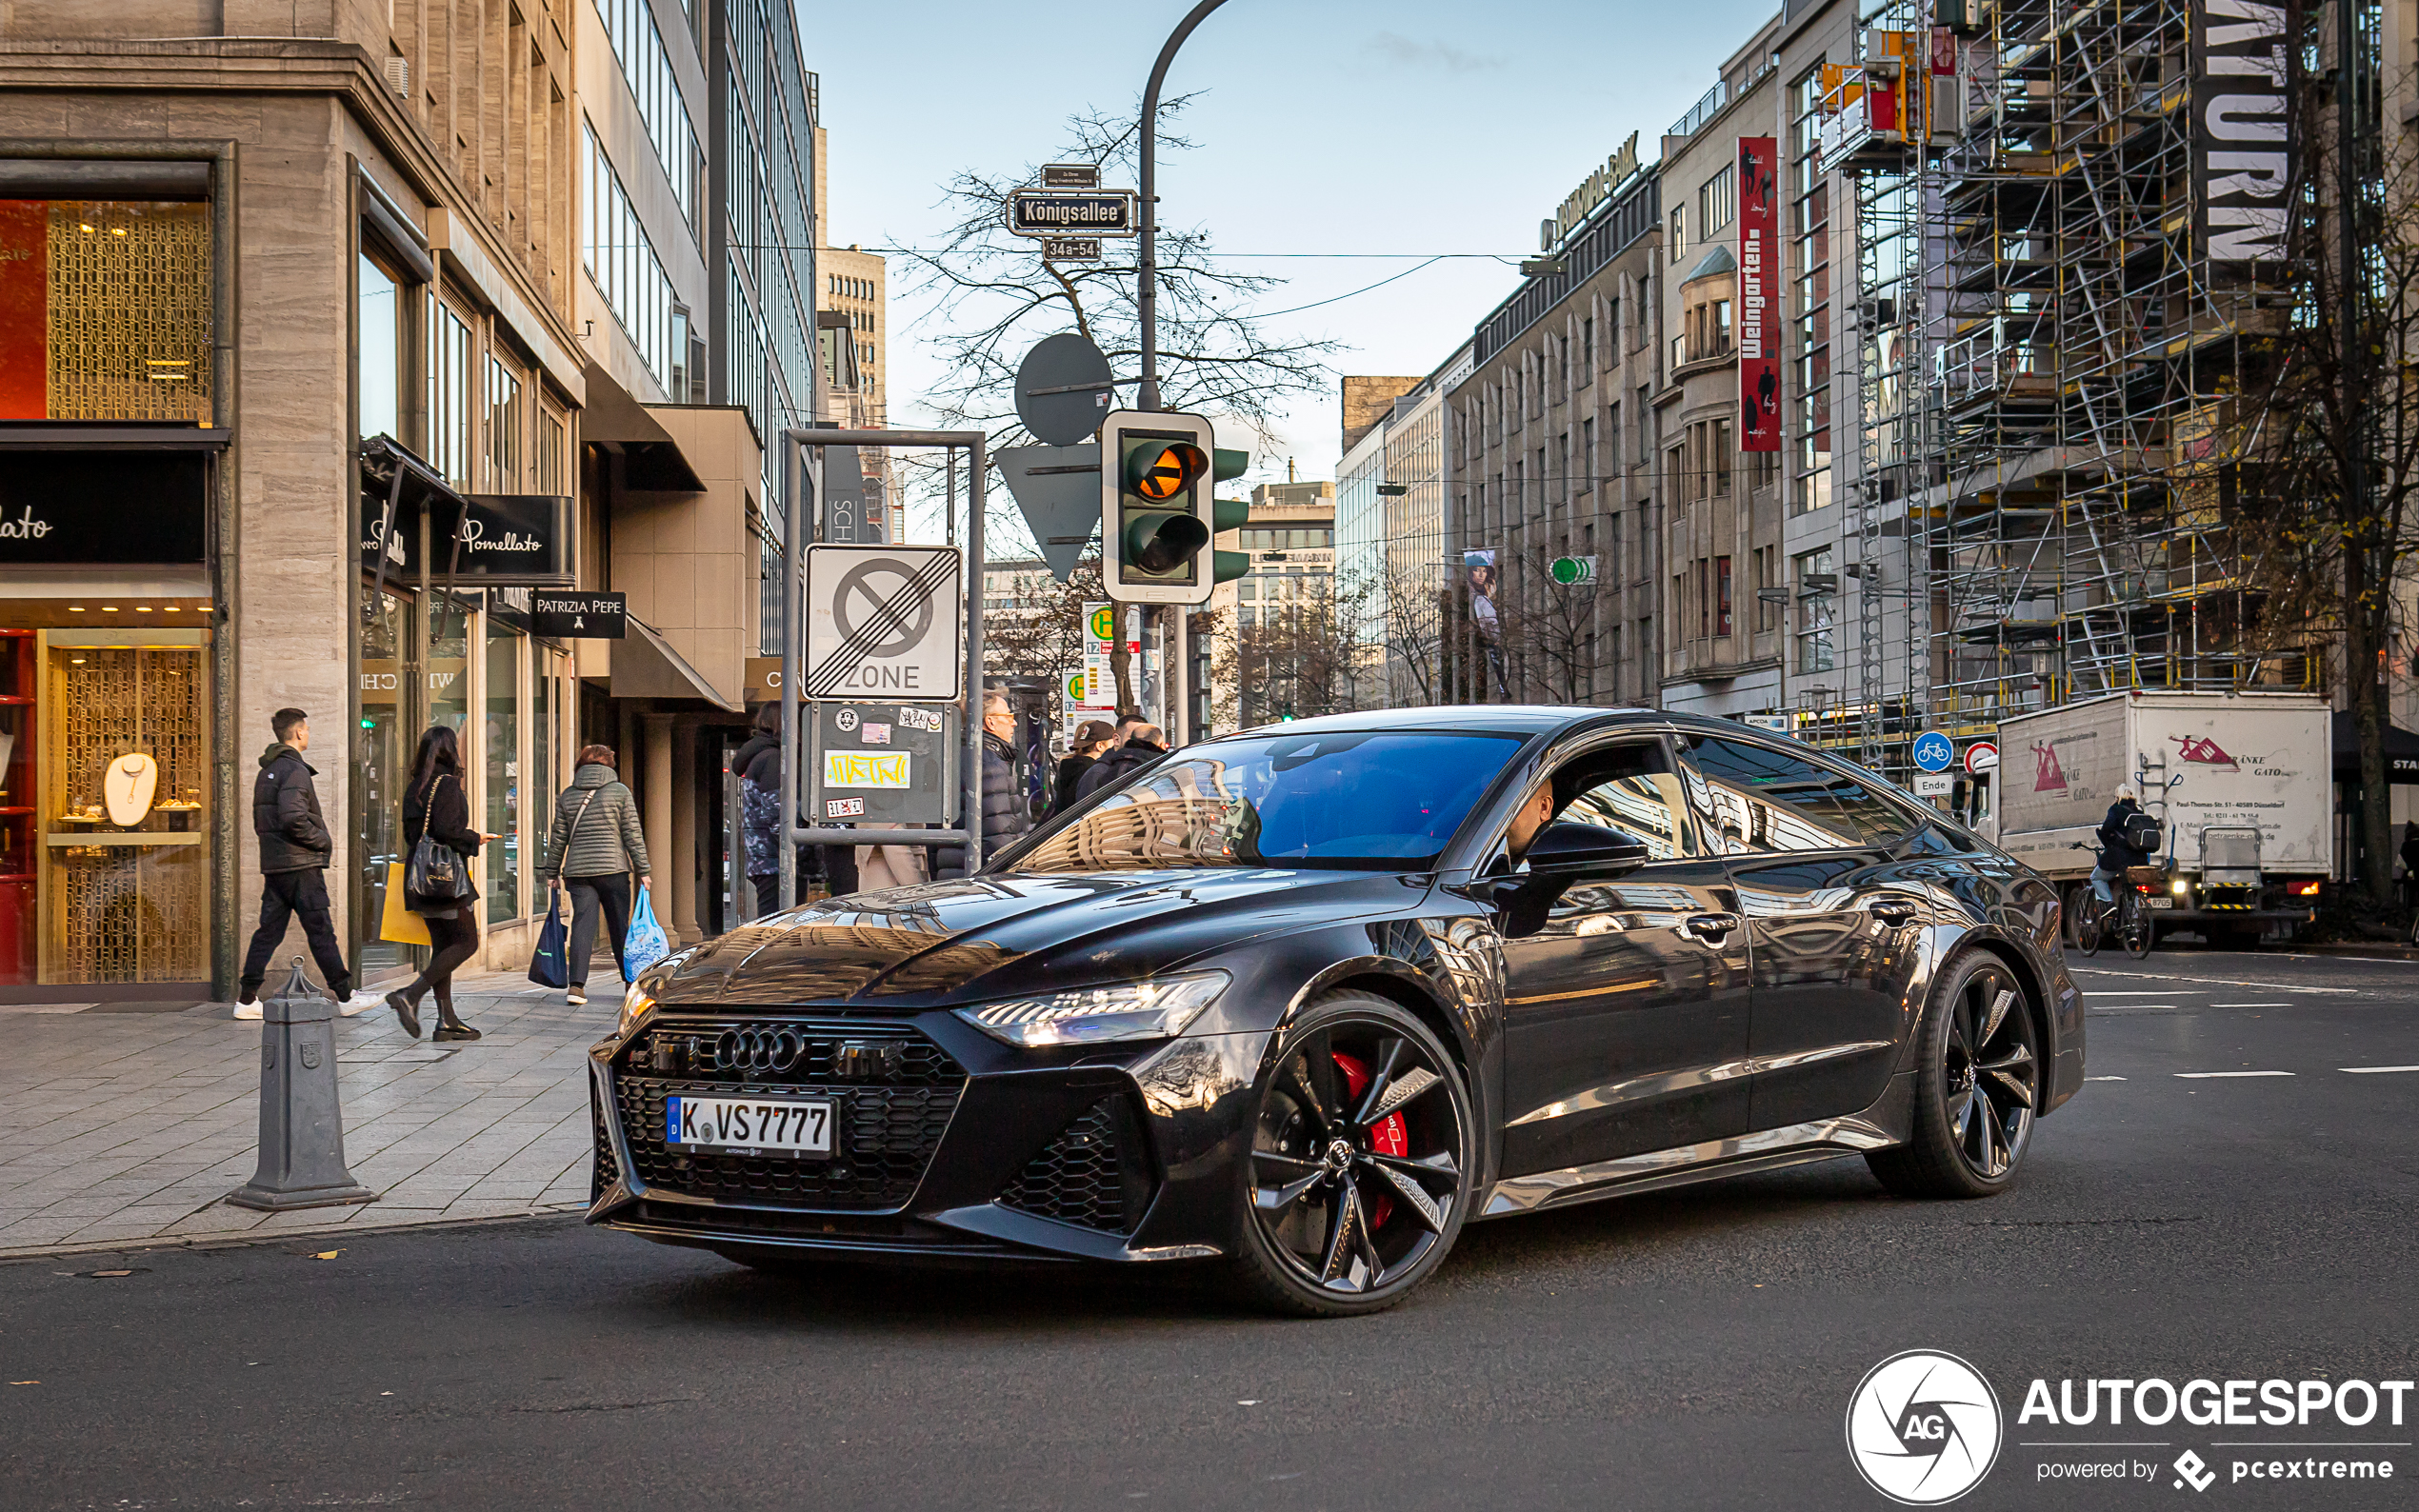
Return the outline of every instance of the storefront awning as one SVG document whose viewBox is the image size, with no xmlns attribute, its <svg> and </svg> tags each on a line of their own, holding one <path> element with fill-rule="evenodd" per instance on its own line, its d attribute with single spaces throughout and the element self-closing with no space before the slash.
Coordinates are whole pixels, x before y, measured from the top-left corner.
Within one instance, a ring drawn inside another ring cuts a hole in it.
<svg viewBox="0 0 2419 1512">
<path fill-rule="evenodd" d="M 2389 784 L 2419 785 L 2419 734 L 2389 723 L 2383 732 L 2383 746 Z M 2332 715 L 2331 742 L 2333 773 L 2336 781 L 2357 783 L 2360 778 L 2359 736 L 2355 717 L 2350 711 L 2338 711 Z"/>
<path fill-rule="evenodd" d="M 657 631 L 634 615 L 628 618 L 629 635 L 611 643 L 610 695 L 616 698 L 646 698 L 700 700 L 730 712 L 744 712 L 744 706 L 722 695 L 692 665 Z"/>
<path fill-rule="evenodd" d="M 599 366 L 591 362 L 586 369 L 587 404 L 581 414 L 581 436 L 584 442 L 606 444 L 620 451 L 625 458 L 624 484 L 628 488 L 648 491 L 701 492 L 706 487 L 670 434 Z"/>
</svg>

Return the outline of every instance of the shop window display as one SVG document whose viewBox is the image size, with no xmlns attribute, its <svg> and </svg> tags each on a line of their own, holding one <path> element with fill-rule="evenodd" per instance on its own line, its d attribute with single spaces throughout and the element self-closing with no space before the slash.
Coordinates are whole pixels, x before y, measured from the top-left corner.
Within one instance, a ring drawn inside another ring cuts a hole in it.
<svg viewBox="0 0 2419 1512">
<path fill-rule="evenodd" d="M 209 422 L 211 417 L 211 238 L 210 208 L 201 204 L 93 201 L 0 200 L 0 418 Z"/>
</svg>

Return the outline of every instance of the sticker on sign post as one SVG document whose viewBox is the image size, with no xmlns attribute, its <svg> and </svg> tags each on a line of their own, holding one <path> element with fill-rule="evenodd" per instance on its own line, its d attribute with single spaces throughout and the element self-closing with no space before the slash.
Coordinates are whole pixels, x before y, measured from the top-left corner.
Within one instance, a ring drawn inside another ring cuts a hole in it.
<svg viewBox="0 0 2419 1512">
<path fill-rule="evenodd" d="M 826 750 L 824 786 L 828 787 L 906 788 L 912 786 L 910 775 L 910 754 L 905 751 L 868 751 Z"/>
<path fill-rule="evenodd" d="M 862 798 L 830 799 L 826 804 L 826 818 L 830 819 L 862 817 L 865 809 L 865 802 Z"/>
</svg>

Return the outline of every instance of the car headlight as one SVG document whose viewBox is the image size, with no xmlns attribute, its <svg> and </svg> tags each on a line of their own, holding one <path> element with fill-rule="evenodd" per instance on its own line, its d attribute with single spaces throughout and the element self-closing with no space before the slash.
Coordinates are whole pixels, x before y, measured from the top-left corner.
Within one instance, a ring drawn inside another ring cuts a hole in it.
<svg viewBox="0 0 2419 1512">
<path fill-rule="evenodd" d="M 616 1037 L 626 1037 L 642 1025 L 655 1010 L 656 1001 L 633 983 L 627 990 L 621 1008 Z"/>
<path fill-rule="evenodd" d="M 1182 1033 L 1217 998 L 1230 979 L 1225 971 L 1208 971 L 1052 994 L 1015 999 L 953 1010 L 959 1018 L 1003 1043 L 1021 1047 L 1170 1038 Z"/>
</svg>

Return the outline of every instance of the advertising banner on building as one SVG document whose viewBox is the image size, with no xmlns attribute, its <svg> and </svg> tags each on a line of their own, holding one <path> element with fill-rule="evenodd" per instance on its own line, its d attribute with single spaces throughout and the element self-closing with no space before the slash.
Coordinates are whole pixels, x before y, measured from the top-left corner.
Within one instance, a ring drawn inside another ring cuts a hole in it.
<svg viewBox="0 0 2419 1512">
<path fill-rule="evenodd" d="M 1772 137 L 1741 137 L 1738 143 L 1738 367 L 1740 409 L 1739 447 L 1743 452 L 1778 452 L 1781 448 L 1781 392 L 1779 312 L 1781 259 L 1778 240 L 1776 143 Z"/>
<path fill-rule="evenodd" d="M 2201 254 L 2213 269 L 2249 269 L 2257 264 L 2282 261 L 2287 256 L 2291 186 L 2299 165 L 2290 105 L 2297 49 L 2289 34 L 2289 4 L 2268 4 L 2253 0 L 2192 0 L 2191 165 Z"/>
</svg>

